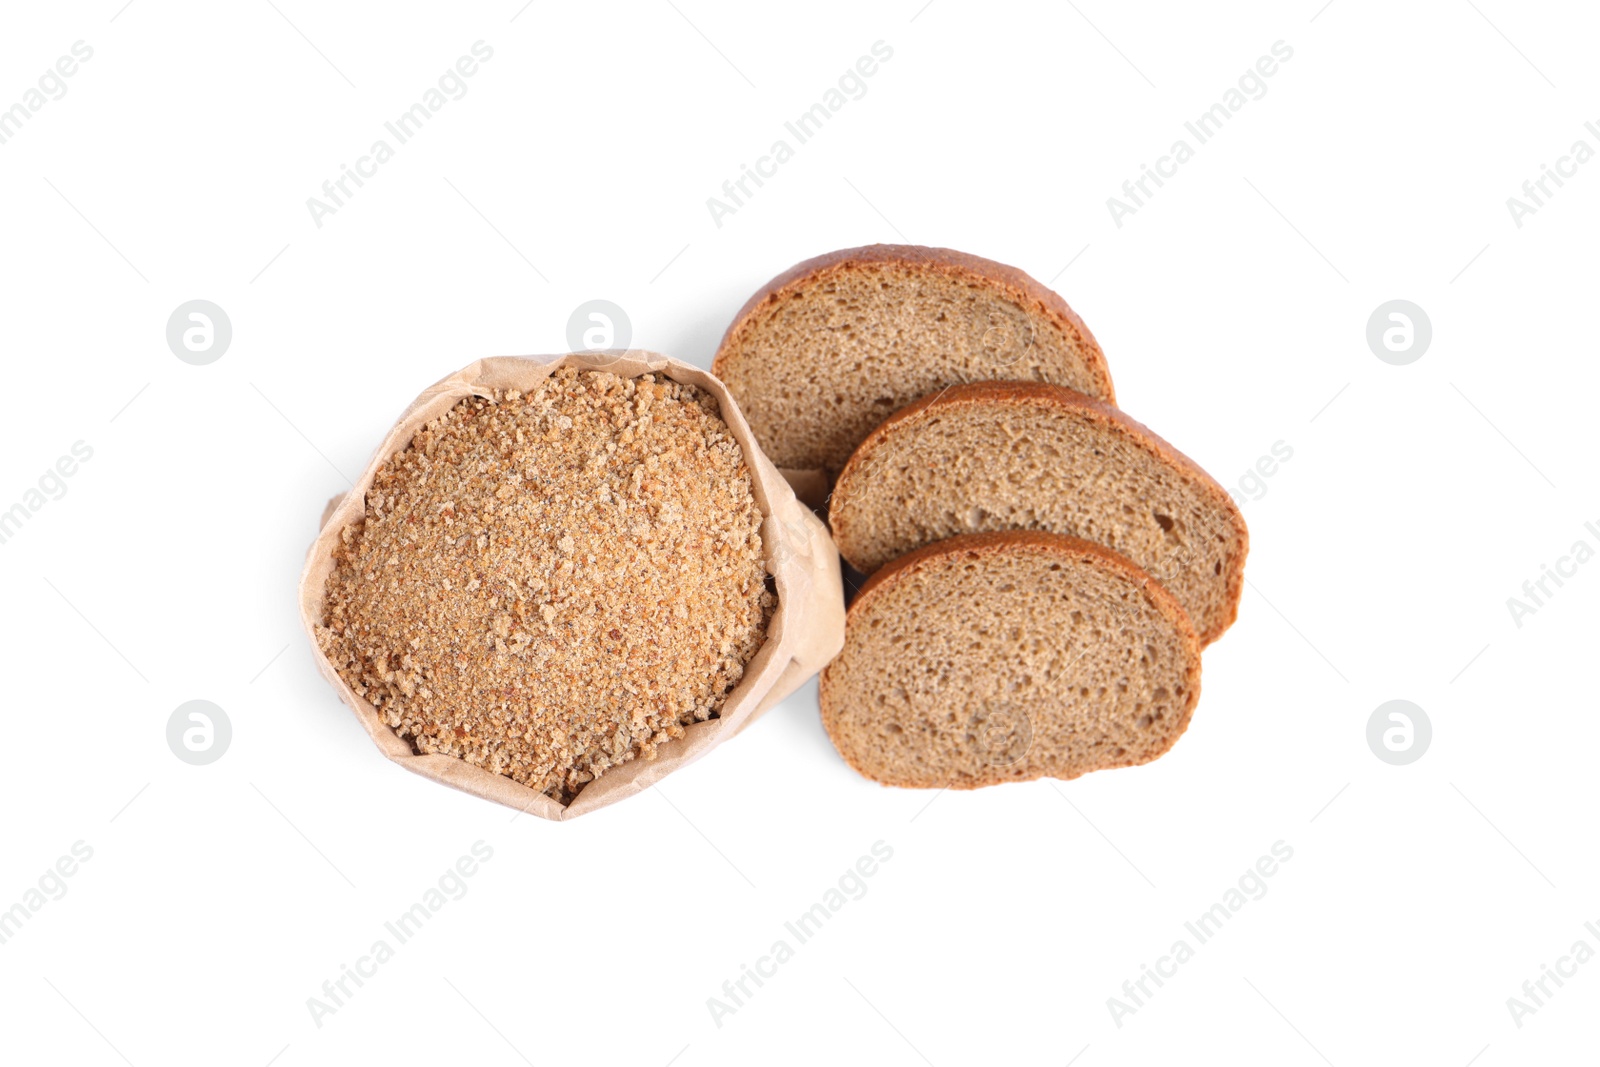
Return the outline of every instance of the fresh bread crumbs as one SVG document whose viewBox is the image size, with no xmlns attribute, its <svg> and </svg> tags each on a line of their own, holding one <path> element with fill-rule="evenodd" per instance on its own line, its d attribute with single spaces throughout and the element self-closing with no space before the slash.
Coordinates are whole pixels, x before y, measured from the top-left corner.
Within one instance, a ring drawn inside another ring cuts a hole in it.
<svg viewBox="0 0 1600 1067">
<path fill-rule="evenodd" d="M 712 397 L 695 387 L 650 374 L 630 379 L 603 372 L 561 369 L 532 391 L 469 397 L 424 427 L 378 471 L 366 496 L 364 517 L 344 529 L 327 585 L 318 642 L 341 677 L 419 752 L 449 755 L 506 776 L 565 803 L 610 768 L 655 751 L 690 724 L 714 717 L 764 640 L 776 599 L 768 584 L 751 474 Z"/>
</svg>

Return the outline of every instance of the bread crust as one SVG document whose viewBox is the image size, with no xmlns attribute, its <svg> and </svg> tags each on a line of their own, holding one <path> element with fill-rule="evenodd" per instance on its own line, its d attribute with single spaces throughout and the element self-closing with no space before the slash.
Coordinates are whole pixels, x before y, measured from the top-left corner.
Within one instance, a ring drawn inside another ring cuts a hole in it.
<svg viewBox="0 0 1600 1067">
<path fill-rule="evenodd" d="M 956 250 L 918 245 L 875 244 L 825 253 L 792 266 L 758 289 L 745 303 L 727 328 L 712 363 L 712 374 L 724 379 L 728 354 L 756 310 L 764 305 L 777 302 L 791 289 L 829 273 L 864 265 L 889 264 L 903 265 L 959 277 L 976 278 L 1006 292 L 1016 303 L 1054 321 L 1062 329 L 1083 339 L 1086 353 L 1093 353 L 1087 362 L 1108 403 L 1115 403 L 1114 387 L 1103 351 L 1087 326 L 1061 296 L 1018 268 Z"/>
<path fill-rule="evenodd" d="M 1224 488 L 1194 461 L 1148 427 L 1112 406 L 1064 386 L 1030 381 L 982 381 L 962 385 L 919 399 L 890 416 L 861 443 L 840 473 L 831 497 L 830 527 L 846 561 L 859 570 L 861 565 L 844 550 L 848 541 L 848 522 L 840 524 L 845 510 L 837 506 L 841 499 L 849 501 L 851 485 L 870 461 L 873 453 L 906 424 L 958 407 L 991 404 L 1050 407 L 1078 412 L 1119 434 L 1144 451 L 1179 470 L 1228 516 L 1238 549 L 1225 580 L 1226 606 L 1225 614 L 1199 635 L 1203 646 L 1213 642 L 1235 622 L 1242 594 L 1244 562 L 1249 550 L 1249 533 L 1242 514 Z M 879 574 L 895 564 L 890 563 L 879 569 Z"/>
<path fill-rule="evenodd" d="M 846 645 L 850 628 L 876 598 L 886 595 L 900 580 L 929 565 L 952 556 L 975 554 L 979 559 L 999 553 L 1029 551 L 1113 570 L 1138 585 L 1161 616 L 1175 627 L 1186 650 L 1185 701 L 1180 721 L 1171 736 L 1166 751 L 1185 733 L 1199 700 L 1201 677 L 1201 642 L 1185 609 L 1164 586 L 1132 561 L 1102 546 L 1066 535 L 1030 529 L 960 535 L 923 546 L 883 566 L 868 579 L 850 606 L 846 618 Z M 830 686 L 830 675 L 837 656 L 819 677 L 819 700 L 822 723 L 832 741 L 835 730 L 835 699 Z M 835 747 L 858 774 L 884 785 L 901 786 L 906 783 L 889 781 L 850 761 L 843 747 L 834 741 Z M 1015 779 L 997 777 L 941 784 L 954 789 L 972 789 Z"/>
</svg>

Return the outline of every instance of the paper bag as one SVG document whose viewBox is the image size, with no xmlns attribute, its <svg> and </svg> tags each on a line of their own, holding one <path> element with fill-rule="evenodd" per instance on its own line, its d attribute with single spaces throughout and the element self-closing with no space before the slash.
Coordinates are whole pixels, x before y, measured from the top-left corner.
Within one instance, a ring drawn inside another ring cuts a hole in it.
<svg viewBox="0 0 1600 1067">
<path fill-rule="evenodd" d="M 496 357 L 479 360 L 426 389 L 406 410 L 380 444 L 350 492 L 331 501 L 323 513 L 320 531 L 309 551 L 299 590 L 300 612 L 318 666 L 385 755 L 413 772 L 477 796 L 551 820 L 569 819 L 630 797 L 724 742 L 819 671 L 842 647 L 844 614 L 839 555 L 824 525 L 797 500 L 789 485 L 761 451 L 734 399 L 718 378 L 693 366 L 645 350 L 536 357 Z M 419 753 L 380 719 L 376 709 L 353 691 L 333 667 L 316 641 L 315 626 L 323 619 L 325 586 L 342 529 L 364 516 L 366 493 L 380 467 L 410 443 L 416 431 L 469 395 L 487 396 L 498 390 L 531 391 L 553 371 L 566 367 L 605 371 L 627 378 L 652 373 L 700 388 L 716 399 L 722 417 L 744 454 L 763 522 L 760 530 L 767 569 L 774 577 L 778 599 L 763 643 L 713 719 L 686 725 L 684 736 L 659 746 L 655 759 L 635 758 L 612 768 L 582 788 L 567 806 L 523 784 L 452 756 Z"/>
</svg>

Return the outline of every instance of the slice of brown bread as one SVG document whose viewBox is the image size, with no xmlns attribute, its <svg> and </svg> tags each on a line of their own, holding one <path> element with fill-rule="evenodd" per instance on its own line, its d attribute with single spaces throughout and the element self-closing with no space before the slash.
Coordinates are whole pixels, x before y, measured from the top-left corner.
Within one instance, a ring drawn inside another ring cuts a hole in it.
<svg viewBox="0 0 1600 1067">
<path fill-rule="evenodd" d="M 1115 397 L 1105 358 L 1087 327 L 1060 296 L 1016 268 L 952 250 L 901 245 L 876 245 L 830 253 L 801 263 L 778 276 L 751 297 L 728 328 L 712 369 L 734 394 L 760 444 L 779 468 L 838 472 L 860 441 L 886 417 L 913 400 L 961 382 L 1000 379 L 1029 379 L 1065 385 L 1112 403 Z"/>
<path fill-rule="evenodd" d="M 829 517 L 836 543 L 847 562 L 866 573 L 917 547 L 962 533 L 1032 528 L 1084 538 L 1122 554 L 1159 580 L 1187 610 L 1204 644 L 1214 640 L 1236 619 L 1249 536 L 1241 514 L 1226 491 L 1182 453 L 1121 411 L 1066 388 L 1041 383 L 997 382 L 959 386 L 903 408 L 866 438 L 840 475 L 830 501 Z"/>
<path fill-rule="evenodd" d="M 869 779 L 896 786 L 969 788 L 1042 777 L 1071 778 L 1093 770 L 1147 763 L 1166 752 L 1187 727 L 1199 694 L 1201 649 L 1186 612 L 1160 584 L 1128 560 L 1086 541 L 1035 530 L 960 536 L 915 550 L 876 572 L 849 609 L 844 648 L 821 675 L 820 697 L 823 725 L 845 761 Z"/>
</svg>

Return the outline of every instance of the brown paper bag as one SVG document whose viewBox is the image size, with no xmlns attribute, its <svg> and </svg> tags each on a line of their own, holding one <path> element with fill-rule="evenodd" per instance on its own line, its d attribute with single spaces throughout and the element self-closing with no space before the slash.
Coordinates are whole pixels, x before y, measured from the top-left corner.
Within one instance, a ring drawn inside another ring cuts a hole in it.
<svg viewBox="0 0 1600 1067">
<path fill-rule="evenodd" d="M 842 648 L 844 613 L 839 555 L 824 525 L 797 498 L 760 449 L 732 396 L 720 381 L 705 370 L 644 350 L 539 357 L 497 357 L 480 360 L 441 380 L 415 399 L 384 439 L 349 493 L 332 500 L 324 511 L 320 531 L 309 551 L 299 590 L 301 617 L 320 669 L 386 756 L 416 773 L 480 797 L 552 820 L 573 818 L 636 794 L 734 735 L 818 672 Z M 652 372 L 703 389 L 717 399 L 721 416 L 744 453 L 763 520 L 761 533 L 768 571 L 774 576 L 778 599 L 765 640 L 715 718 L 685 726 L 685 736 L 658 747 L 656 759 L 634 758 L 585 785 L 567 806 L 527 786 L 452 756 L 418 753 L 379 718 L 377 711 L 346 684 L 317 645 L 314 628 L 323 616 L 324 585 L 333 568 L 333 551 L 344 527 L 364 515 L 365 496 L 379 467 L 409 443 L 418 429 L 469 395 L 487 396 L 496 389 L 530 391 L 555 370 L 564 367 L 603 370 L 627 378 Z"/>
</svg>

